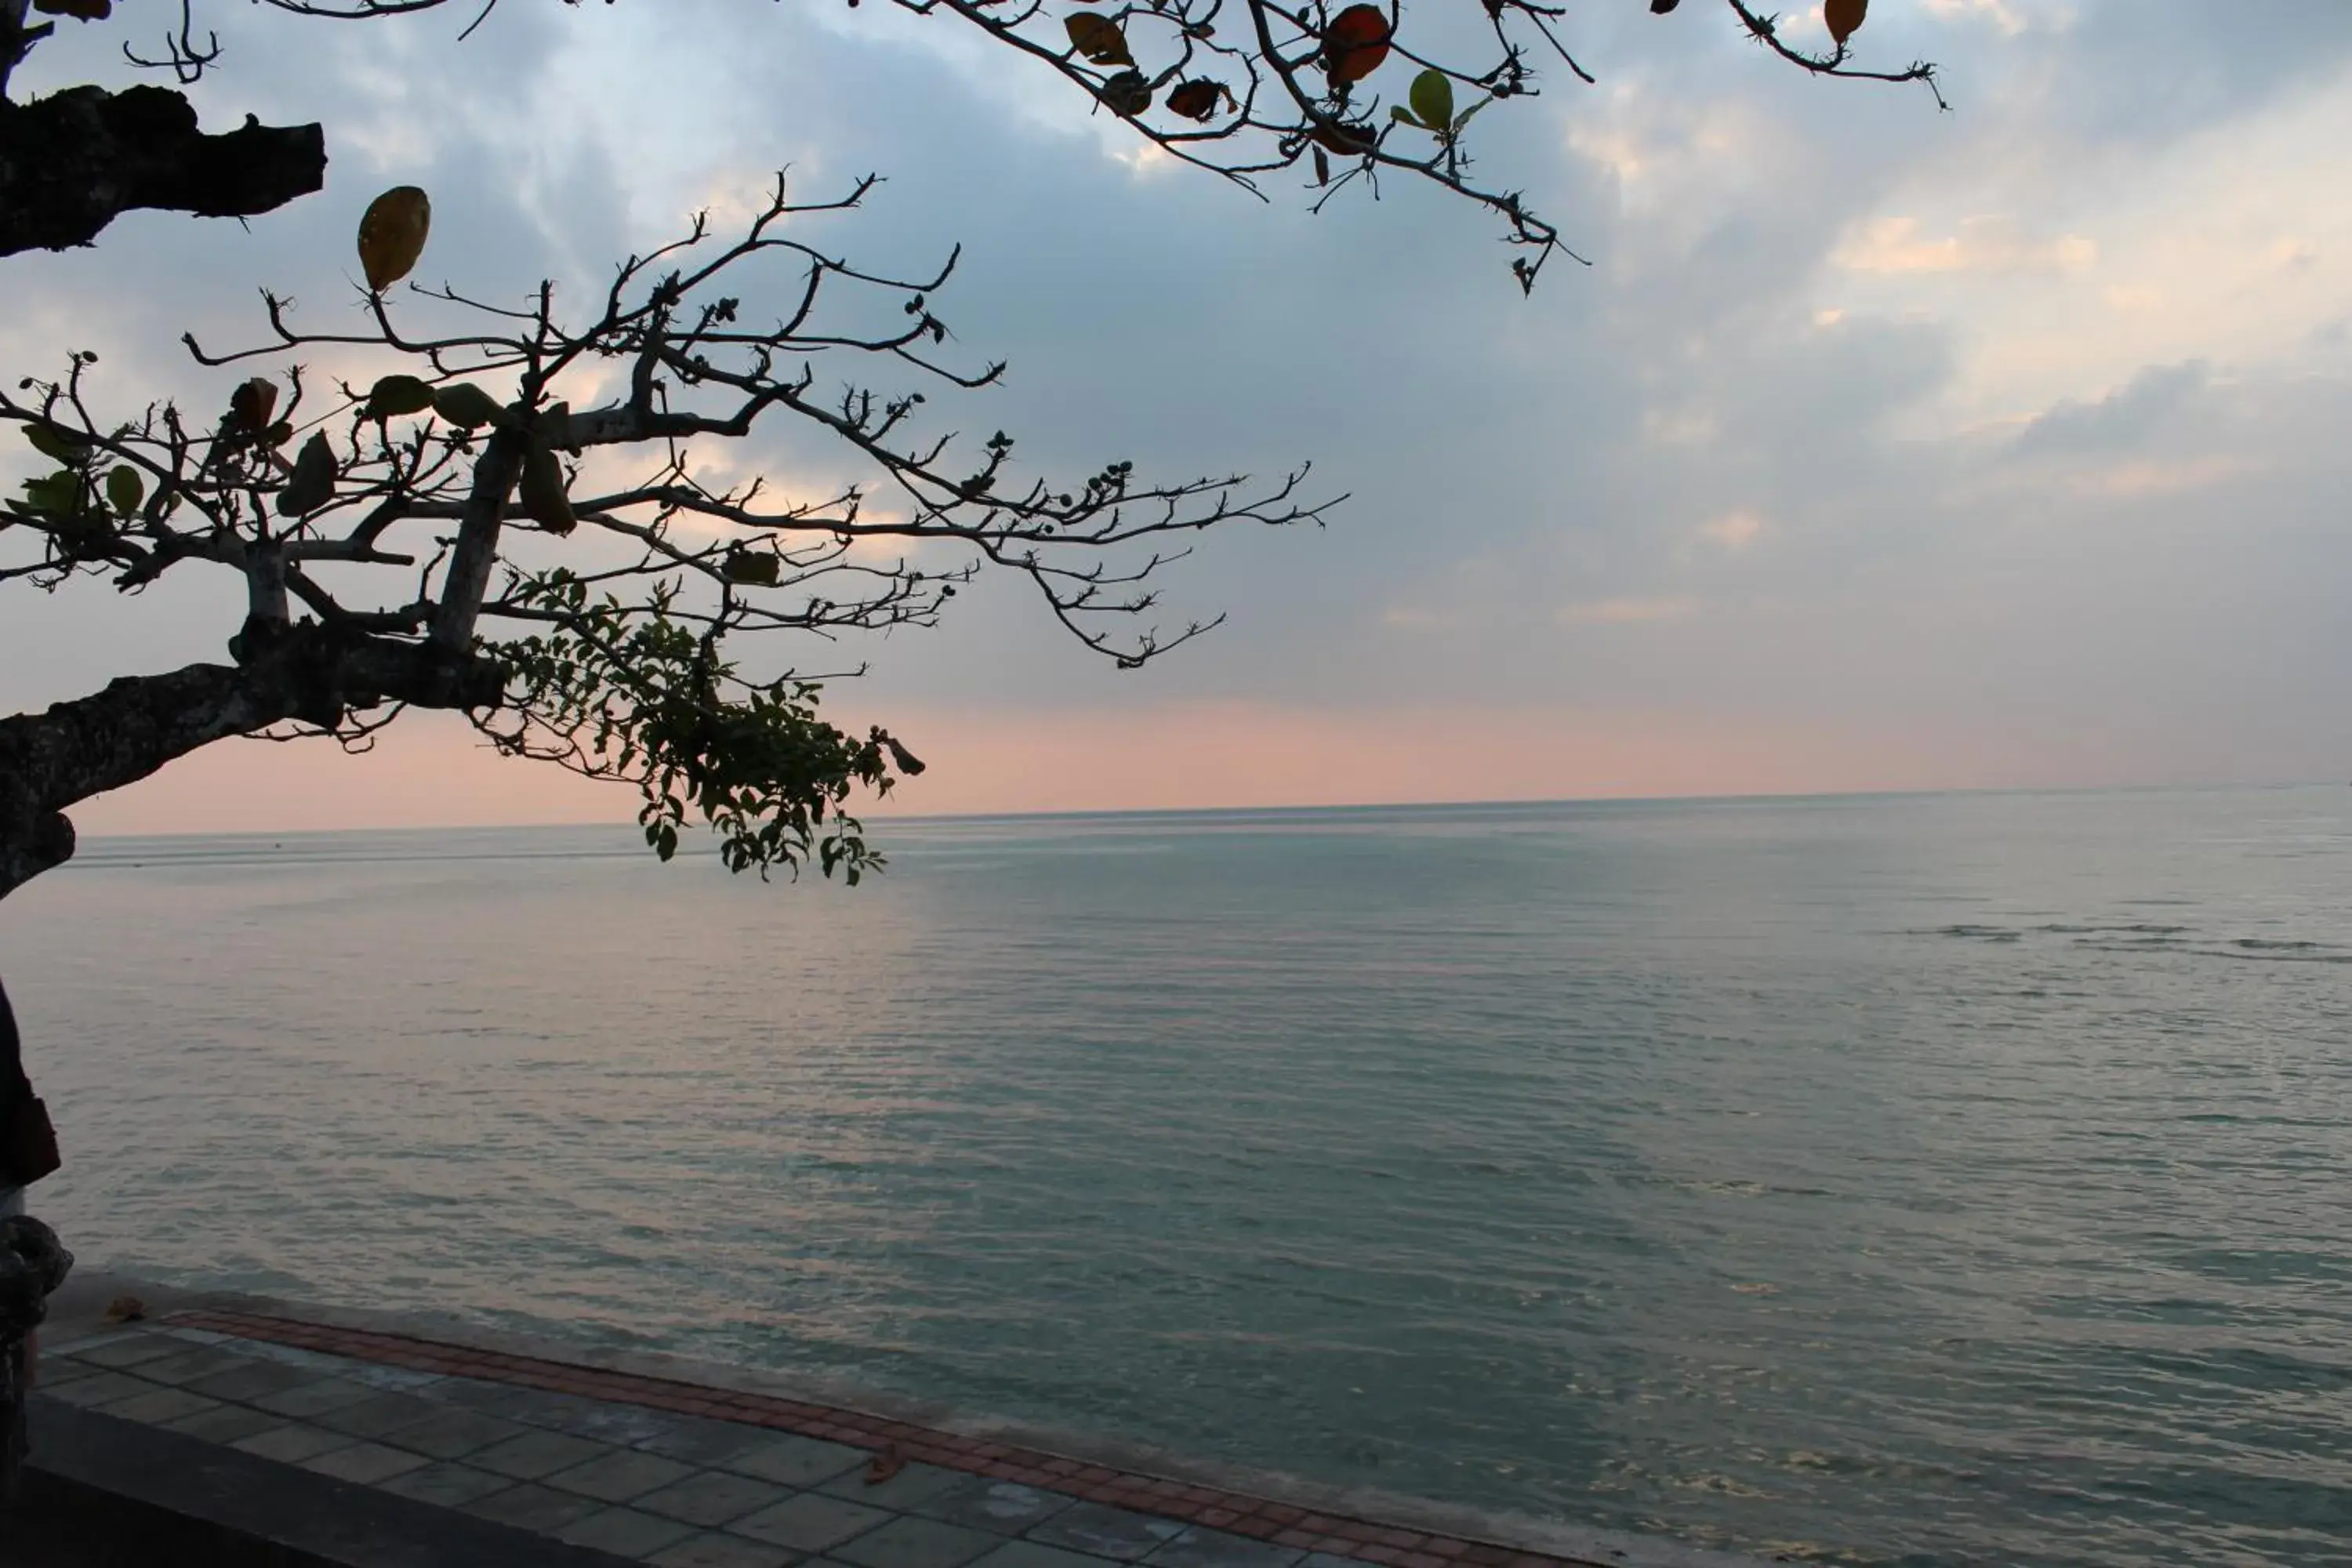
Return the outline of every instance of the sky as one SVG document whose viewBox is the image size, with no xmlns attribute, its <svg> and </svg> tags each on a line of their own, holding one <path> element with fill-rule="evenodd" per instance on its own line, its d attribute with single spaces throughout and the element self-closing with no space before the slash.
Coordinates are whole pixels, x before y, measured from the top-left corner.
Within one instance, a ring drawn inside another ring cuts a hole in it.
<svg viewBox="0 0 2352 1568">
<path fill-rule="evenodd" d="M 222 389 L 176 348 L 180 332 L 250 340 L 265 283 L 329 326 L 354 305 L 352 227 L 379 189 L 423 184 L 436 215 L 425 271 L 486 293 L 593 279 L 702 205 L 737 211 L 783 165 L 811 193 L 877 170 L 887 182 L 823 242 L 877 266 L 916 269 L 964 247 L 941 307 L 968 361 L 1009 360 L 1006 382 L 944 417 L 1018 435 L 1024 459 L 1067 474 L 1128 458 L 1145 474 L 1278 473 L 1305 459 L 1339 506 L 1323 530 L 1213 532 L 1169 579 L 1170 618 L 1225 613 L 1215 634 L 1139 671 L 1118 671 L 1067 639 L 1019 583 L 984 584 L 939 629 L 807 653 L 808 668 L 869 667 L 827 693 L 828 714 L 888 726 L 932 765 L 892 809 L 965 812 L 2274 781 L 2352 778 L 2352 8 L 2336 0 L 1879 0 L 1862 41 L 1874 63 L 1939 62 L 1951 112 L 1919 89 L 1810 79 L 1747 45 L 1713 4 L 1654 18 L 1639 0 L 1578 0 L 1563 25 L 1597 86 L 1563 79 L 1475 129 L 1484 174 L 1524 190 L 1592 266 L 1557 265 L 1522 299 L 1491 224 L 1462 205 L 1397 183 L 1310 215 L 1307 193 L 1275 180 L 1266 203 L 1160 157 L 953 19 L 827 4 L 669 0 L 575 8 L 508 3 L 462 43 L 470 11 L 347 26 L 214 4 L 225 58 L 192 92 L 208 122 L 324 121 L 331 160 L 325 191 L 247 225 L 133 214 L 84 252 L 10 259 L 0 354 L 17 375 L 85 347 L 125 409 L 163 392 L 214 405 Z M 321 745 L 218 744 L 74 814 L 98 834 L 627 818 L 635 797 L 487 753 L 460 721 L 409 718 L 363 759 Z M 236 584 L 192 580 L 127 601 L 101 584 L 11 595 L 0 626 L 0 705 L 37 707 L 127 674 L 219 658 L 242 608 Z M 37 54 L 19 89 L 123 79 L 116 29 L 88 29 Z M 816 484 L 830 459 L 783 430 L 729 459 Z"/>
</svg>

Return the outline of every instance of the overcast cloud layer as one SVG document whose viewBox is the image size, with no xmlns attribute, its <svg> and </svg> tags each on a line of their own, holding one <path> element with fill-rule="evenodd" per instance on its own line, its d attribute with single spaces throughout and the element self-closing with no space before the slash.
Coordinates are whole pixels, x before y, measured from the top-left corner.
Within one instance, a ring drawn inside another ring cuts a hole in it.
<svg viewBox="0 0 2352 1568">
<path fill-rule="evenodd" d="M 1523 186 L 1595 266 L 1555 266 L 1523 300 L 1479 216 L 1412 189 L 1308 216 L 1293 191 L 1267 204 L 1159 160 L 955 24 L 869 5 L 666 0 L 577 10 L 511 0 L 462 46 L 458 16 L 341 27 L 215 5 L 228 57 L 194 93 L 209 121 L 324 120 L 332 160 L 326 192 L 246 227 L 150 214 L 119 222 L 93 252 L 11 260 L 0 353 L 13 377 L 89 346 L 125 404 L 171 390 L 210 406 L 225 384 L 185 365 L 180 331 L 226 342 L 255 323 L 257 283 L 292 293 L 321 325 L 350 309 L 356 214 L 385 184 L 425 184 L 436 207 L 426 271 L 481 292 L 517 292 L 542 274 L 585 283 L 702 205 L 740 205 L 785 163 L 809 192 L 878 169 L 890 182 L 825 242 L 881 265 L 919 268 L 961 242 L 967 262 L 941 305 L 971 359 L 1009 358 L 1009 380 L 952 422 L 1014 432 L 1028 460 L 1067 473 L 1126 457 L 1150 472 L 1278 471 L 1304 458 L 1348 501 L 1327 531 L 1211 536 L 1171 584 L 1172 613 L 1230 611 L 1224 629 L 1144 672 L 1119 674 L 1060 637 L 1014 584 L 964 597 L 950 627 L 861 648 L 875 674 L 832 703 L 890 725 L 938 764 L 905 805 L 950 810 L 2352 777 L 2346 495 L 2352 441 L 2352 8 L 2336 0 L 1882 0 L 1870 23 L 1875 56 L 1942 61 L 1955 113 L 1914 90 L 1808 80 L 1742 44 L 1712 5 L 1654 19 L 1637 0 L 1577 6 L 1579 54 L 1602 79 L 1480 121 L 1486 172 Z M 624 816 L 629 802 L 478 755 L 463 730 L 432 720 L 364 763 L 315 749 L 229 745 L 80 814 L 86 830 Z M 0 623 L 0 704 L 37 704 L 219 651 L 239 612 L 233 583 L 126 602 L 92 584 L 45 600 L 16 589 Z M 43 51 L 26 86 L 120 78 L 112 30 Z M 830 458 L 782 426 L 746 458 L 813 485 Z"/>
</svg>

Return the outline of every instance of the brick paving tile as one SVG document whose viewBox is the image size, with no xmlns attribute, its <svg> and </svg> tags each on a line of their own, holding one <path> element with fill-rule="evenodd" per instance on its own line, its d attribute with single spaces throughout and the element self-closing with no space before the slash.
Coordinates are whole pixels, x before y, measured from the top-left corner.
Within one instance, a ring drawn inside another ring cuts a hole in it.
<svg viewBox="0 0 2352 1568">
<path fill-rule="evenodd" d="M 278 1417 L 241 1406 L 220 1405 L 200 1413 L 166 1423 L 164 1428 L 203 1440 L 226 1445 L 285 1424 Z"/>
<path fill-rule="evenodd" d="M 215 1347 L 195 1347 L 182 1345 L 179 1353 L 142 1363 L 140 1375 L 155 1381 L 176 1385 L 246 1366 L 258 1364 L 253 1358 Z"/>
<path fill-rule="evenodd" d="M 615 1503 L 625 1502 L 695 1474 L 694 1468 L 654 1454 L 627 1449 L 610 1452 L 584 1463 L 541 1478 L 549 1486 Z"/>
<path fill-rule="evenodd" d="M 786 1500 L 788 1489 L 756 1479 L 705 1469 L 635 1499 L 633 1507 L 707 1528 L 721 1526 Z"/>
<path fill-rule="evenodd" d="M 697 1535 L 653 1555 L 649 1560 L 657 1568 L 791 1568 L 803 1561 L 798 1554 L 782 1548 L 717 1532 L 709 1532 Z"/>
<path fill-rule="evenodd" d="M 73 1359 L 45 1346 L 38 1363 L 38 1385 L 43 1388 L 51 1388 L 104 1373 L 106 1369 Z"/>
<path fill-rule="evenodd" d="M 354 1440 L 343 1435 L 297 1423 L 288 1423 L 233 1442 L 230 1447 L 257 1457 L 289 1463 L 297 1463 L 340 1447 L 352 1446 Z"/>
<path fill-rule="evenodd" d="M 730 1529 L 735 1533 L 803 1552 L 823 1552 L 877 1526 L 893 1517 L 882 1510 L 814 1493 L 803 1493 L 736 1521 Z"/>
<path fill-rule="evenodd" d="M 164 1387 L 96 1407 L 104 1414 L 151 1425 L 157 1425 L 222 1407 L 220 1403 L 182 1389 Z"/>
<path fill-rule="evenodd" d="M 460 1506 L 462 1512 L 540 1533 L 551 1533 L 604 1507 L 595 1500 L 531 1484 L 511 1486 Z"/>
<path fill-rule="evenodd" d="M 564 1406 L 559 1397 L 534 1389 L 467 1376 L 450 1378 L 431 1389 L 430 1397 L 440 1403 L 517 1421 L 538 1425 L 551 1425 L 563 1414 Z"/>
<path fill-rule="evenodd" d="M 457 1509 L 515 1485 L 509 1479 L 453 1462 L 432 1462 L 381 1483 L 381 1489 L 419 1501 L 450 1509 Z"/>
<path fill-rule="evenodd" d="M 1130 1474 L 1004 1443 L 928 1429 L 880 1415 L 592 1367 L 448 1345 L 376 1331 L 336 1329 L 231 1312 L 179 1312 L 158 1330 L 102 1333 L 51 1347 L 59 1398 L 89 1385 L 77 1403 L 128 1399 L 148 1388 L 55 1356 L 89 1356 L 107 1369 L 151 1363 L 206 1397 L 296 1406 L 299 1414 L 318 1415 L 295 1390 L 331 1373 L 383 1392 L 414 1390 L 436 1402 L 587 1439 L 798 1488 L 819 1487 L 831 1497 L 790 1500 L 775 1508 L 880 1502 L 944 1522 L 1003 1533 L 1007 1521 L 980 1511 L 997 1488 L 1038 1494 L 1055 1510 L 1028 1541 L 991 1552 L 986 1568 L 1075 1568 L 1060 1559 L 1131 1562 L 1166 1549 L 1189 1528 L 1223 1534 L 1225 1551 L 1257 1552 L 1261 1565 L 1289 1552 L 1317 1554 L 1290 1568 L 1570 1568 L 1565 1560 L 1323 1514 L 1198 1485 Z M 870 1494 L 853 1473 L 887 1443 L 911 1463 Z M 283 1364 L 204 1363 L 191 1345 L 224 1344 L 216 1355 L 269 1354 Z M 1095 1530 L 1095 1539 L 1071 1551 L 1058 1531 Z M 383 1435 L 403 1447 L 431 1420 Z M 1152 1562 L 1183 1568 L 1173 1554 Z"/>
<path fill-rule="evenodd" d="M 790 1436 L 769 1438 L 765 1443 L 720 1462 L 719 1468 L 796 1488 L 815 1487 L 866 1462 L 870 1456 L 866 1450 L 807 1437 Z"/>
<path fill-rule="evenodd" d="M 503 1418 L 472 1410 L 442 1406 L 423 1419 L 383 1435 L 386 1442 L 440 1460 L 459 1458 L 528 1432 L 529 1428 Z"/>
<path fill-rule="evenodd" d="M 337 1479 L 373 1486 L 426 1466 L 424 1457 L 375 1443 L 362 1441 L 299 1461 L 302 1468 Z"/>
<path fill-rule="evenodd" d="M 689 1416 L 672 1421 L 664 1430 L 635 1445 L 644 1450 L 698 1466 L 714 1465 L 773 1439 L 766 1429 L 737 1423 Z"/>
<path fill-rule="evenodd" d="M 316 1378 L 280 1391 L 262 1394 L 241 1402 L 292 1418 L 313 1418 L 375 1397 L 377 1392 L 364 1385 L 341 1378 Z"/>
<path fill-rule="evenodd" d="M 444 1405 L 405 1393 L 387 1393 L 316 1416 L 318 1425 L 362 1437 L 379 1438 L 428 1418 L 446 1414 Z"/>
<path fill-rule="evenodd" d="M 476 1453 L 469 1461 L 477 1467 L 525 1480 L 537 1480 L 612 1451 L 610 1447 L 558 1432 L 534 1431 L 508 1439 Z"/>
<path fill-rule="evenodd" d="M 903 1511 L 971 1479 L 965 1472 L 918 1462 L 905 1464 L 898 1472 L 881 1482 L 868 1484 L 865 1466 L 848 1470 L 825 1483 L 821 1491 L 874 1506 Z"/>
<path fill-rule="evenodd" d="M 1152 1552 L 1145 1561 L 1149 1568 L 1291 1568 L 1304 1557 L 1303 1550 L 1278 1546 L 1212 1529 L 1194 1527 L 1186 1529 Z"/>
<path fill-rule="evenodd" d="M 1026 1532 L 1027 1540 L 1123 1562 L 1138 1562 L 1186 1528 L 1165 1519 L 1096 1503 L 1082 1503 L 1061 1512 Z"/>
<path fill-rule="evenodd" d="M 123 1336 L 77 1344 L 70 1352 L 79 1359 L 98 1366 L 121 1370 L 183 1352 L 186 1348 L 185 1343 L 165 1335 L 135 1331 Z"/>
<path fill-rule="evenodd" d="M 163 1392 L 163 1385 L 152 1384 L 123 1372 L 106 1371 L 69 1382 L 37 1384 L 41 1391 L 66 1404 L 89 1408 L 150 1393 Z"/>
<path fill-rule="evenodd" d="M 913 1512 L 1002 1535 L 1020 1534 L 1073 1506 L 1076 1500 L 1064 1493 L 975 1476 L 964 1476 L 955 1484 L 911 1506 Z"/>
<path fill-rule="evenodd" d="M 642 1559 L 691 1537 L 696 1531 L 691 1526 L 624 1507 L 608 1507 L 576 1521 L 556 1531 L 557 1538 L 571 1544 L 602 1551 L 619 1556 Z"/>
<path fill-rule="evenodd" d="M 835 1560 L 860 1568 L 960 1568 L 1001 1545 L 1001 1536 L 929 1519 L 900 1517 L 832 1549 L 830 1555 Z"/>
<path fill-rule="evenodd" d="M 1107 1560 L 1025 1540 L 1017 1540 L 1007 1542 L 974 1563 L 970 1568 L 1103 1568 Z"/>
<path fill-rule="evenodd" d="M 566 1406 L 552 1419 L 543 1423 L 576 1436 L 624 1446 L 640 1446 L 671 1430 L 678 1417 L 629 1404 L 604 1404 L 583 1399 L 567 1400 Z"/>
</svg>

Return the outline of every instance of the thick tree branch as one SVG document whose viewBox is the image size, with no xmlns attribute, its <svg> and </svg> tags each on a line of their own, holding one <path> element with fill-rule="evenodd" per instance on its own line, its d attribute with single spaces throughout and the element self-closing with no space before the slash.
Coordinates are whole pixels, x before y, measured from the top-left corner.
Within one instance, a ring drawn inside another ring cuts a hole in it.
<svg viewBox="0 0 2352 1568">
<path fill-rule="evenodd" d="M 326 160 L 320 126 L 264 127 L 252 118 L 239 130 L 208 136 L 198 130 L 195 111 L 181 92 L 158 87 L 134 87 L 115 94 L 85 85 L 21 105 L 0 100 L 0 256 L 39 248 L 59 249 L 88 244 L 121 213 L 138 208 L 170 209 L 212 217 L 259 215 L 322 187 Z"/>
<path fill-rule="evenodd" d="M 289 628 L 248 627 L 236 665 L 194 664 L 169 673 L 119 679 L 91 696 L 54 705 L 44 712 L 0 719 L 0 895 L 71 856 L 73 831 L 58 813 L 75 803 L 145 778 L 168 763 L 213 742 L 295 720 L 331 729 L 350 710 L 396 701 L 422 707 L 472 710 L 498 707 L 507 677 L 501 666 L 476 656 L 451 658 L 418 643 L 354 635 L 307 625 Z"/>
</svg>

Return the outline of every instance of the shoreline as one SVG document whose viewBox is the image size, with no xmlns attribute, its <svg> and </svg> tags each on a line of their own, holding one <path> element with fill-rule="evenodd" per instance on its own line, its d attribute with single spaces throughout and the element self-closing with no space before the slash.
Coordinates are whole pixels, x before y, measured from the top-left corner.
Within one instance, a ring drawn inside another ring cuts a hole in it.
<svg viewBox="0 0 2352 1568">
<path fill-rule="evenodd" d="M 915 1461 L 1069 1493 L 1076 1498 L 1338 1561 L 1390 1568 L 1756 1568 L 1773 1561 L 1527 1515 L 1320 1482 L 1076 1433 L 1047 1429 L 834 1382 L 656 1352 L 601 1349 L 548 1336 L 486 1329 L 451 1314 L 356 1309 L 238 1293 L 190 1289 L 83 1266 L 52 1300 L 43 1354 L 68 1355 L 129 1331 L 214 1335 L 388 1367 L 509 1384 L 576 1398 L 785 1428 L 829 1442 L 894 1450 Z M 108 1302 L 128 1293 L 146 1306 L 137 1325 L 109 1325 L 103 1315 Z"/>
</svg>

